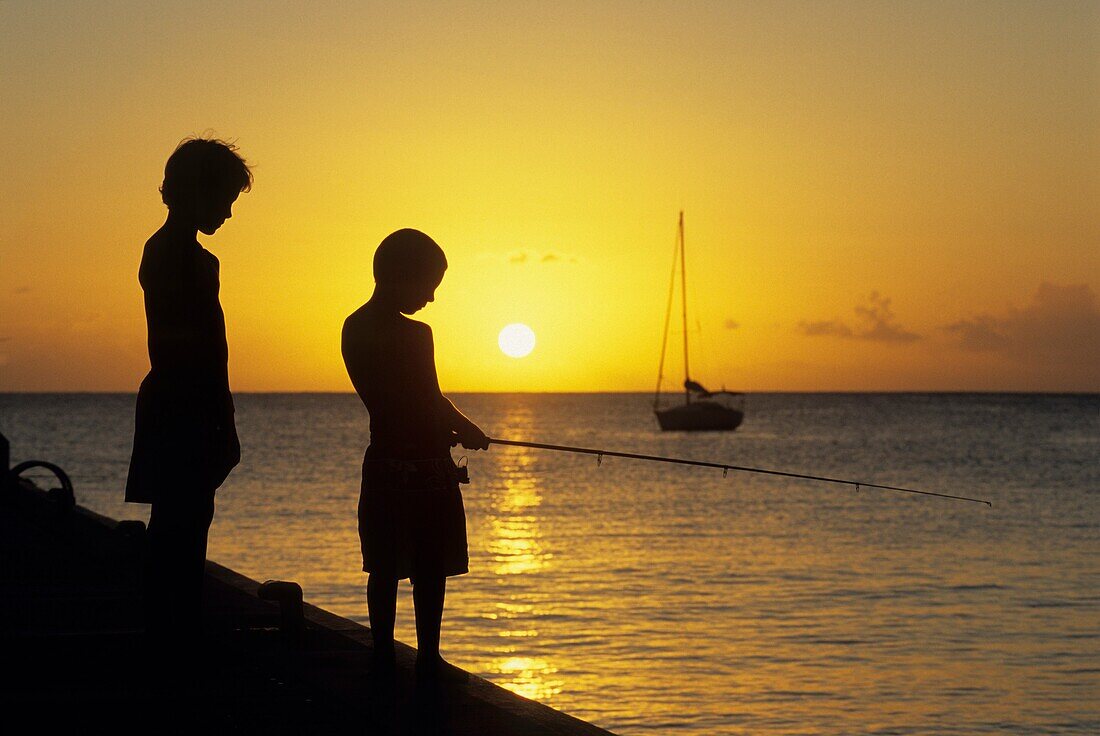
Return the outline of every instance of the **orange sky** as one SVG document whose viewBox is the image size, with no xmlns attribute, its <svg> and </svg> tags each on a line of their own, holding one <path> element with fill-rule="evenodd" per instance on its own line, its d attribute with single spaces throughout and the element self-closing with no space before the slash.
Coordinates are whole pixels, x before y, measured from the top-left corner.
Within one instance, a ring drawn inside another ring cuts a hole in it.
<svg viewBox="0 0 1100 736">
<path fill-rule="evenodd" d="M 704 384 L 754 390 L 1100 390 L 1100 5 L 1093 3 L 189 3 L 167 9 L 144 3 L 4 2 L 0 15 L 0 390 L 135 390 L 148 365 L 137 266 L 143 242 L 164 220 L 158 192 L 164 161 L 180 137 L 209 130 L 235 140 L 255 167 L 256 187 L 239 199 L 233 220 L 203 243 L 221 258 L 234 390 L 350 390 L 338 352 L 341 320 L 370 294 L 370 256 L 379 240 L 397 227 L 420 227 L 445 247 L 452 265 L 434 303 L 420 315 L 435 328 L 440 379 L 447 391 L 650 390 L 654 381 L 678 209 L 686 213 L 694 372 Z M 518 320 L 534 327 L 539 344 L 528 358 L 508 359 L 496 346 L 499 328 Z"/>
</svg>

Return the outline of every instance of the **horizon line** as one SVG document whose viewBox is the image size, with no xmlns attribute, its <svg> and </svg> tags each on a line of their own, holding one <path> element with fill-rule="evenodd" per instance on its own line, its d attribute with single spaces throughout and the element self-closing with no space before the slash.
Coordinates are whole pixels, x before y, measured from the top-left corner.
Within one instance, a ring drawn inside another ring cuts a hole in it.
<svg viewBox="0 0 1100 736">
<path fill-rule="evenodd" d="M 803 394 L 808 395 L 848 394 L 853 395 L 1036 395 L 1059 396 L 1100 396 L 1100 390 L 1036 390 L 1002 389 L 840 389 L 836 390 L 761 390 L 736 392 L 745 395 Z M 446 395 L 653 395 L 652 391 L 637 390 L 547 391 L 516 390 L 512 391 L 457 390 L 442 392 Z M 138 391 L 112 390 L 74 390 L 0 390 L 0 395 L 136 395 Z M 233 396 L 256 395 L 342 395 L 355 396 L 356 392 L 352 390 L 265 390 L 255 391 L 243 390 L 231 392 Z M 679 396 L 683 391 L 661 392 L 661 396 Z"/>
</svg>

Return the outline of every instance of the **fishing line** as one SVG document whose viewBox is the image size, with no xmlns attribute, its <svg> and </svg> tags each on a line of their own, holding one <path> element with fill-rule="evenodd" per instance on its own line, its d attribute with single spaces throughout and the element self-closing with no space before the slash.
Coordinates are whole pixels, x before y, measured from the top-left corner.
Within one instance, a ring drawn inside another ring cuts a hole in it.
<svg viewBox="0 0 1100 736">
<path fill-rule="evenodd" d="M 894 491 L 941 498 L 952 498 L 956 501 L 967 501 L 978 504 L 985 504 L 992 508 L 994 503 L 983 498 L 974 498 L 930 491 L 920 491 L 915 488 L 906 488 L 896 485 L 884 485 L 862 481 L 850 481 L 841 477 L 830 477 L 823 475 L 813 475 L 761 468 L 748 468 L 744 465 L 733 465 L 717 462 L 708 462 L 704 460 L 687 460 L 683 458 L 665 458 L 660 455 L 571 447 L 564 444 L 548 444 L 541 442 L 521 442 L 517 440 L 505 440 L 492 437 L 487 440 L 492 444 L 507 444 L 512 447 L 531 448 L 538 450 L 552 450 L 556 452 L 571 452 L 596 455 L 596 464 L 603 464 L 604 457 L 613 458 L 626 458 L 630 460 L 647 460 L 651 462 L 666 462 L 684 465 L 696 465 L 702 468 L 716 468 L 721 471 L 724 478 L 729 471 L 733 470 L 743 473 L 759 473 L 765 475 L 780 475 L 784 477 L 796 477 L 808 481 L 817 481 L 855 486 L 857 494 L 861 488 L 879 488 L 883 491 Z"/>
</svg>

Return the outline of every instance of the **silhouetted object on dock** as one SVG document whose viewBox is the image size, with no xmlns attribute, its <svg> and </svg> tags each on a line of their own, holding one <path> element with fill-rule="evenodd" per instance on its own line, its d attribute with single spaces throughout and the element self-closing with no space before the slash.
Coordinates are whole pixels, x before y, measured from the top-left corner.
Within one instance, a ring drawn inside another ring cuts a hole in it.
<svg viewBox="0 0 1100 736">
<path fill-rule="evenodd" d="M 719 396 L 742 396 L 736 392 L 723 391 L 711 392 L 690 378 L 687 320 L 686 283 L 686 262 L 684 236 L 683 212 L 680 211 L 676 246 L 673 263 L 655 394 L 653 408 L 660 428 L 665 431 L 732 431 L 742 423 L 744 416 L 743 410 L 717 400 Z M 684 404 L 665 408 L 660 407 L 661 390 L 673 301 L 677 263 L 681 277 L 682 326 L 683 328 Z"/>
<path fill-rule="evenodd" d="M 60 485 L 50 488 L 47 492 L 48 497 L 53 503 L 57 513 L 62 514 L 72 509 L 75 505 L 75 497 L 72 483 L 67 473 L 59 466 L 51 462 L 39 460 L 30 460 L 21 462 L 10 468 L 10 443 L 4 435 L 0 433 L 0 489 L 9 490 L 19 481 L 21 474 L 34 468 L 40 468 L 50 471 Z"/>
<path fill-rule="evenodd" d="M 262 600 L 276 601 L 280 608 L 280 630 L 288 647 L 294 649 L 301 648 L 304 629 L 303 606 L 303 592 L 301 586 L 294 582 L 270 580 L 260 584 L 257 594 Z"/>
<path fill-rule="evenodd" d="M 382 668 L 392 661 L 394 622 L 398 581 L 408 577 L 412 580 L 418 651 L 417 672 L 430 678 L 449 671 L 439 654 L 439 640 L 447 577 L 468 572 L 468 552 L 459 474 L 448 450 L 458 441 L 471 450 L 487 448 L 487 436 L 441 394 L 435 367 L 431 327 L 407 317 L 431 302 L 448 266 L 444 252 L 431 238 L 418 230 L 402 229 L 384 238 L 373 257 L 375 288 L 369 300 L 344 321 L 341 351 L 351 380 L 370 415 L 370 444 L 365 453 L 359 511 L 359 525 L 364 571 L 368 572 L 367 601 L 376 658 Z"/>
<path fill-rule="evenodd" d="M 182 632 L 197 631 L 208 533 L 213 516 L 215 492 L 239 461 L 240 455 L 227 369 L 228 353 L 224 317 L 219 300 L 219 260 L 196 241 L 197 232 L 212 236 L 227 219 L 240 192 L 251 189 L 251 172 L 231 144 L 202 138 L 184 140 L 167 161 L 161 193 L 169 212 L 165 223 L 145 244 L 139 272 L 147 317 L 150 370 L 140 387 L 137 399 L 134 443 L 126 489 L 126 501 L 152 504 L 148 531 L 147 624 L 152 634 L 171 632 L 177 641 Z"/>
</svg>

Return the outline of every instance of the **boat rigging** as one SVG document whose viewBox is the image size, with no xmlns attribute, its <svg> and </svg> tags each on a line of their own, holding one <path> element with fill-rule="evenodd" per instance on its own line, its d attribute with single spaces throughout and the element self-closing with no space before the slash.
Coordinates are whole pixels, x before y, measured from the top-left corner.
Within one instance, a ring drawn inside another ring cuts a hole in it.
<svg viewBox="0 0 1100 736">
<path fill-rule="evenodd" d="M 744 416 L 743 410 L 717 400 L 718 396 L 739 396 L 740 394 L 723 390 L 715 392 L 709 391 L 690 377 L 687 319 L 686 280 L 686 259 L 684 245 L 684 220 L 682 210 L 679 214 L 678 232 L 671 276 L 653 409 L 662 431 L 732 431 L 742 423 Z M 680 273 L 683 338 L 684 370 L 684 404 L 663 408 L 660 404 L 664 364 L 667 348 L 678 263 Z"/>
</svg>

